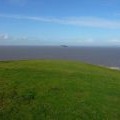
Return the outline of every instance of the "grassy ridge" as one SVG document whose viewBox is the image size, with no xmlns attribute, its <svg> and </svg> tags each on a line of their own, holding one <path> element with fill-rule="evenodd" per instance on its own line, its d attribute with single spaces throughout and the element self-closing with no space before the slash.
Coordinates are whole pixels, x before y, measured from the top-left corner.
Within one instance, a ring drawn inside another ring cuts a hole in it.
<svg viewBox="0 0 120 120">
<path fill-rule="evenodd" d="M 120 72 L 118 71 L 108 69 L 87 64 L 77 62 L 59 61 L 40 60 L 38 61 L 14 61 L 0 62 L 0 120 L 119 120 L 120 118 Z"/>
</svg>

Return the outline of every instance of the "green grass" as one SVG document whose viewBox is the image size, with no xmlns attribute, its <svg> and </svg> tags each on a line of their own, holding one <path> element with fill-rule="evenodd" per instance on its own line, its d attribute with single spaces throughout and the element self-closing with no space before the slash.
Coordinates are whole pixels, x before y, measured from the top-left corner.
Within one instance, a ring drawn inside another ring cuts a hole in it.
<svg viewBox="0 0 120 120">
<path fill-rule="evenodd" d="M 0 62 L 0 120 L 120 120 L 120 71 L 104 68 L 78 62 L 62 61 L 38 60 L 34 61 L 8 61 Z"/>
</svg>

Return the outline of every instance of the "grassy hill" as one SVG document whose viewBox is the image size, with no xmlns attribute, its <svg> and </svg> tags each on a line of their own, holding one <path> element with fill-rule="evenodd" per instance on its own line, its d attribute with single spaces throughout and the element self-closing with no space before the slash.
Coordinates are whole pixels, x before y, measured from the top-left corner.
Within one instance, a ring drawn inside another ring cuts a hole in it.
<svg viewBox="0 0 120 120">
<path fill-rule="evenodd" d="M 0 120 L 120 120 L 120 71 L 108 69 L 78 62 L 63 61 L 59 61 L 39 60 L 34 61 L 8 61 L 0 62 Z"/>
</svg>

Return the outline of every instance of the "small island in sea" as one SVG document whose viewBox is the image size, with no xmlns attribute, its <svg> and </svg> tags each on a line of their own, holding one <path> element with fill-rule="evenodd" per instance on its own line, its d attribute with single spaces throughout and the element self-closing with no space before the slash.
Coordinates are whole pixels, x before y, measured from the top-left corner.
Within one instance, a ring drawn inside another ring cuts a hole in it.
<svg viewBox="0 0 120 120">
<path fill-rule="evenodd" d="M 61 47 L 69 47 L 66 45 L 61 45 Z"/>
</svg>

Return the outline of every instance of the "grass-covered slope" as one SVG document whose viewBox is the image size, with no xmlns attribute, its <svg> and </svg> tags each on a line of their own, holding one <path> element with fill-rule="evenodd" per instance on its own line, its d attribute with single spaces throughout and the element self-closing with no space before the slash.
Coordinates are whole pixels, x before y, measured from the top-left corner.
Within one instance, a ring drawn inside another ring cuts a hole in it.
<svg viewBox="0 0 120 120">
<path fill-rule="evenodd" d="M 46 61 L 22 61 L 0 62 L 0 120 L 120 120 L 120 72 L 118 71 L 108 69 L 91 65 L 86 64 L 77 62 L 59 61 Z"/>
</svg>

